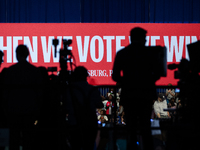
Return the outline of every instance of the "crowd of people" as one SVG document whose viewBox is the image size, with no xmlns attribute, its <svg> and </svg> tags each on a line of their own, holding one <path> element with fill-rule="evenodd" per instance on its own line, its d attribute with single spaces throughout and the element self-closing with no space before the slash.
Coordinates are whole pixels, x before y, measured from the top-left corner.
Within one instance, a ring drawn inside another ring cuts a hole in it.
<svg viewBox="0 0 200 150">
<path fill-rule="evenodd" d="M 39 149 L 48 149 L 53 148 L 57 150 L 58 146 L 65 147 L 72 147 L 72 149 L 93 149 L 97 135 L 97 131 L 98 123 L 105 126 L 110 123 L 110 124 L 114 124 L 114 115 L 118 125 L 126 125 L 126 116 L 123 107 L 120 103 L 120 89 L 117 94 L 116 109 L 114 109 L 115 105 L 115 96 L 113 87 L 105 96 L 101 96 L 98 89 L 88 84 L 87 81 L 88 74 L 87 69 L 82 66 L 77 66 L 72 74 L 70 85 L 63 89 L 62 87 L 58 82 L 59 78 L 49 76 L 46 67 L 35 67 L 26 60 L 29 54 L 28 48 L 24 45 L 19 45 L 16 50 L 17 61 L 19 62 L 7 68 L 3 68 L 0 77 L 1 86 L 4 87 L 1 91 L 1 97 L 0 102 L 1 110 L 0 115 L 1 119 L 0 126 L 2 128 L 9 128 L 10 132 L 9 149 L 12 150 L 17 150 L 21 144 L 24 150 Z M 66 128 L 70 129 L 65 135 L 64 133 L 64 139 L 56 129 L 62 129 Z M 86 124 L 85 119 L 82 115 L 86 115 L 88 119 Z M 66 139 L 69 140 L 70 145 L 67 145 Z M 1 52 L 1 57 L 0 58 L 3 59 L 3 53 Z M 81 144 L 77 146 L 77 140 Z M 0 149 L 4 149 L 4 147 L 0 147 Z M 87 133 L 87 138 L 84 137 Z M 59 89 L 57 85 L 61 86 Z M 76 128 L 73 130 L 69 128 Z"/>
<path fill-rule="evenodd" d="M 97 126 L 98 128 L 96 113 L 96 108 L 102 108 L 103 104 L 101 100 L 100 92 L 94 87 L 87 82 L 88 73 L 86 68 L 82 66 L 77 66 L 72 73 L 71 77 L 65 80 L 59 76 L 49 78 L 47 70 L 45 67 L 37 67 L 31 64 L 26 60 L 29 55 L 29 51 L 26 45 L 19 45 L 16 49 L 17 63 L 7 68 L 3 68 L 0 77 L 1 92 L 0 95 L 0 128 L 9 128 L 9 150 L 18 150 L 23 145 L 23 150 L 46 149 L 64 149 L 68 148 L 76 150 L 82 149 L 86 150 L 90 149 L 92 150 L 95 146 L 95 141 L 97 134 Z M 89 118 L 86 125 L 86 118 L 82 115 L 85 115 Z M 0 63 L 3 59 L 3 53 L 1 52 L 1 57 Z M 0 147 L 0 149 L 4 149 L 4 147 Z M 64 72 L 67 70 L 61 70 Z M 65 141 L 69 139 L 69 142 Z M 67 82 L 71 84 L 66 84 Z"/>
<path fill-rule="evenodd" d="M 102 102 L 104 105 L 104 107 L 99 109 L 97 109 L 97 117 L 99 124 L 110 123 L 114 123 L 114 120 L 116 120 L 115 124 L 116 123 L 118 125 L 125 125 L 126 123 L 126 118 L 125 114 L 124 109 L 120 102 L 120 90 L 121 90 L 120 88 L 116 94 L 116 98 L 115 99 L 114 88 L 110 88 L 109 92 L 104 96 L 102 94 Z M 115 105 L 114 103 L 116 103 L 116 109 L 114 109 Z M 117 118 L 114 118 L 115 117 Z"/>
<path fill-rule="evenodd" d="M 121 50 L 117 53 L 114 61 L 112 79 L 121 87 L 116 94 L 115 89 L 111 88 L 109 92 L 105 95 L 101 95 L 97 88 L 87 83 L 88 72 L 86 68 L 78 65 L 69 77 L 66 65 L 66 61 L 62 64 L 60 60 L 61 71 L 59 75 L 49 77 L 46 67 L 37 67 L 29 63 L 27 60 L 29 53 L 27 46 L 23 45 L 19 45 L 16 50 L 16 54 L 18 62 L 10 67 L 3 69 L 0 75 L 0 82 L 2 89 L 0 95 L 1 96 L 0 103 L 1 104 L 0 115 L 1 119 L 0 126 L 5 128 L 6 127 L 10 129 L 10 141 L 9 150 L 15 150 L 19 149 L 19 145 L 23 144 L 23 150 L 44 149 L 66 149 L 67 147 L 76 150 L 93 150 L 95 146 L 95 141 L 97 136 L 98 124 L 103 126 L 115 124 L 124 126 L 126 124 L 127 142 L 127 149 L 130 150 L 139 148 L 136 141 L 137 136 L 136 131 L 139 126 L 140 132 L 143 139 L 144 150 L 153 150 L 153 141 L 151 133 L 150 121 L 151 111 L 156 118 L 170 118 L 173 114 L 163 109 L 181 107 L 181 102 L 170 84 L 165 94 L 160 93 L 157 98 L 155 82 L 161 77 L 158 69 L 160 66 L 155 63 L 150 56 L 150 52 L 145 45 L 147 31 L 139 27 L 135 27 L 130 31 L 131 39 L 131 44 Z M 66 133 L 62 133 L 65 128 L 69 129 Z M 1 53 L 1 58 L 0 62 L 2 62 L 3 53 Z M 144 61 L 138 64 L 142 60 Z"/>
<path fill-rule="evenodd" d="M 152 100 L 152 112 L 151 119 L 168 118 L 170 118 L 174 116 L 175 115 L 175 111 L 176 109 L 181 107 L 182 106 L 181 101 L 179 95 L 180 91 L 176 92 L 175 89 L 172 88 L 172 84 L 170 83 L 168 84 L 169 88 L 164 90 L 166 92 L 164 93 L 157 93 L 158 97 L 157 99 Z M 113 118 L 114 116 L 116 117 L 116 124 L 119 125 L 125 125 L 125 114 L 123 105 L 121 105 L 120 100 L 120 93 L 121 89 L 118 89 L 119 92 L 116 93 L 116 99 L 114 96 L 114 88 L 110 88 L 109 92 L 104 96 L 102 94 L 102 102 L 104 105 L 104 107 L 96 110 L 97 112 L 97 118 L 100 124 L 101 123 L 108 123 L 112 122 L 113 119 L 110 118 Z M 115 102 L 116 100 L 116 114 L 115 116 L 114 114 L 114 106 L 113 102 Z M 172 111 L 167 111 L 167 109 L 169 109 Z M 174 111 L 172 110 L 173 108 L 174 110 Z"/>
<path fill-rule="evenodd" d="M 154 100 L 153 105 L 152 114 L 151 118 L 153 119 L 166 118 L 170 118 L 175 116 L 176 115 L 176 111 L 175 110 L 181 107 L 182 107 L 181 101 L 179 96 L 179 92 L 175 92 L 175 89 L 172 88 L 172 84 L 168 83 L 169 88 L 165 90 L 167 91 L 164 93 L 158 93 L 158 97 L 157 100 Z"/>
</svg>

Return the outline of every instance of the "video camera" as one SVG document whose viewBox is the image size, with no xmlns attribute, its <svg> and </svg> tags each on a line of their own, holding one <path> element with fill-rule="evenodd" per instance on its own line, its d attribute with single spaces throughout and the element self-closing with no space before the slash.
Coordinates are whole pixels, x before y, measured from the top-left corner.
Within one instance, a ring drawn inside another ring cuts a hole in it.
<svg viewBox="0 0 200 150">
<path fill-rule="evenodd" d="M 69 45 L 72 44 L 72 40 L 63 39 L 62 41 L 63 43 L 63 49 L 61 48 L 59 53 L 60 53 L 59 59 L 60 67 L 61 69 L 59 75 L 61 83 L 62 82 L 67 83 L 65 82 L 70 80 L 71 71 L 72 73 L 73 71 L 73 65 L 76 65 L 72 63 L 72 58 L 75 62 L 75 59 L 72 53 L 68 48 Z M 53 39 L 53 41 L 52 42 L 55 48 L 55 53 L 54 51 L 55 55 L 54 55 L 56 58 L 57 54 L 57 47 L 59 43 L 58 39 Z M 69 63 L 70 67 L 70 71 L 68 68 L 68 61 Z M 57 70 L 54 67 L 53 71 Z M 51 69 L 50 71 L 52 71 Z"/>
<path fill-rule="evenodd" d="M 200 41 L 197 41 L 197 42 L 189 44 L 187 46 L 190 60 L 184 59 L 183 58 L 179 64 L 172 64 L 168 65 L 168 69 L 172 70 L 177 69 L 179 70 L 177 71 L 175 71 L 174 76 L 175 79 L 182 79 L 186 77 L 188 75 L 186 74 L 192 73 L 196 73 L 200 72 L 200 58 L 199 60 L 200 52 Z"/>
<path fill-rule="evenodd" d="M 200 52 L 200 41 L 197 41 L 197 42 L 187 45 L 189 56 L 190 60 L 184 59 L 183 58 L 179 64 L 172 64 L 168 65 L 168 68 L 171 70 L 178 69 L 178 70 L 174 72 L 174 77 L 177 79 L 179 79 L 178 86 L 180 89 L 180 97 L 179 97 L 181 101 L 182 107 L 178 112 L 178 117 L 183 119 L 188 122 L 188 121 L 193 120 L 193 121 L 197 118 L 193 117 L 196 115 L 192 115 L 193 118 L 189 115 L 190 113 L 192 114 L 196 114 L 196 110 L 198 110 L 198 108 L 196 108 L 198 105 L 197 99 L 198 101 L 200 97 L 198 93 L 199 93 L 200 78 L 199 74 L 200 70 L 200 58 L 199 60 Z M 195 112 L 193 113 L 190 112 Z"/>
</svg>

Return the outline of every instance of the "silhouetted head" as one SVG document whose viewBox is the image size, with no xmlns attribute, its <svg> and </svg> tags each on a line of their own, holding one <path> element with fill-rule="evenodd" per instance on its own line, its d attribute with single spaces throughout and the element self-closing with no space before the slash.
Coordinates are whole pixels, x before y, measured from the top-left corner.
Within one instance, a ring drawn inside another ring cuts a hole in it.
<svg viewBox="0 0 200 150">
<path fill-rule="evenodd" d="M 79 67 L 76 67 L 73 73 L 73 79 L 76 81 L 87 81 L 88 73 L 88 72 L 86 68 L 82 66 L 77 66 Z"/>
<path fill-rule="evenodd" d="M 144 45 L 145 45 L 146 41 L 146 37 L 147 31 L 139 27 L 137 27 L 133 28 L 130 32 L 131 39 L 131 43 L 132 43 L 136 42 L 141 44 Z"/>
<path fill-rule="evenodd" d="M 29 50 L 28 50 L 27 46 L 23 45 L 18 45 L 18 46 L 16 50 L 16 55 L 17 59 L 19 62 L 22 61 L 26 61 L 26 57 L 27 58 L 29 54 Z"/>
<path fill-rule="evenodd" d="M 1 50 L 0 53 L 0 67 L 3 61 L 3 58 L 4 54 Z"/>
</svg>

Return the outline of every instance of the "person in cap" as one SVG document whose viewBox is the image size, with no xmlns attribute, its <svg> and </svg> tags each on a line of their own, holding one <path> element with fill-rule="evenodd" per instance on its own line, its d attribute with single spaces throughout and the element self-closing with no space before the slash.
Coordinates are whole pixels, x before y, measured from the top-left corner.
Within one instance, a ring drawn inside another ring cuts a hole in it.
<svg viewBox="0 0 200 150">
<path fill-rule="evenodd" d="M 163 109 L 167 109 L 167 102 L 165 96 L 163 94 L 159 94 L 158 97 L 157 101 L 155 101 L 153 108 L 154 106 L 154 111 L 158 119 L 159 118 L 170 118 L 169 112 L 163 110 Z"/>
</svg>

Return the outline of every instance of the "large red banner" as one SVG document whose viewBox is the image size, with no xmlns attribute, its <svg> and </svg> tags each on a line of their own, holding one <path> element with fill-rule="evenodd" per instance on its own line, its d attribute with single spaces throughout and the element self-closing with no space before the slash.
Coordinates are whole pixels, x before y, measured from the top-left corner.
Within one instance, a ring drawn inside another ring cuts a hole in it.
<svg viewBox="0 0 200 150">
<path fill-rule="evenodd" d="M 29 62 L 37 66 L 54 67 L 58 67 L 59 72 L 59 53 L 55 56 L 52 41 L 55 38 L 59 40 L 58 51 L 62 46 L 62 39 L 72 39 L 72 43 L 69 48 L 75 57 L 75 60 L 71 60 L 78 66 L 79 65 L 85 66 L 89 71 L 90 76 L 88 82 L 94 85 L 115 85 L 111 78 L 113 64 L 116 52 L 128 45 L 130 43 L 129 36 L 130 30 L 135 27 L 141 27 L 147 30 L 146 46 L 156 46 L 154 45 L 166 46 L 167 50 L 167 64 L 175 63 L 179 63 L 182 57 L 189 60 L 188 51 L 186 45 L 195 42 L 200 39 L 200 24 L 172 24 L 142 23 L 0 23 L 1 30 L 0 33 L 0 48 L 4 53 L 4 62 L 1 68 L 8 67 L 17 62 L 15 51 L 18 44 L 23 44 L 27 45 L 30 51 L 30 55 L 28 59 Z M 177 86 L 177 79 L 174 79 L 174 71 L 167 70 L 167 77 L 161 77 L 156 83 L 156 85 L 166 85 L 170 83 Z"/>
</svg>

